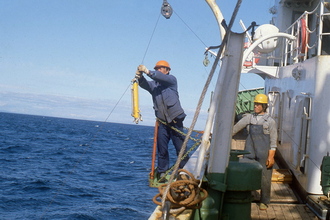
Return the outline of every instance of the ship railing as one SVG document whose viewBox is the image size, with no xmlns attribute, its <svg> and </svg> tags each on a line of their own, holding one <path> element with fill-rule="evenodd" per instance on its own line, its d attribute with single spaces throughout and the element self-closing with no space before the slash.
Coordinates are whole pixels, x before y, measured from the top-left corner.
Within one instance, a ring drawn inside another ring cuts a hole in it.
<svg viewBox="0 0 330 220">
<path fill-rule="evenodd" d="M 296 37 L 296 40 L 292 42 L 286 41 L 284 45 L 284 56 L 281 65 L 284 66 L 303 61 L 308 58 L 308 54 L 309 48 L 316 47 L 318 41 L 314 41 L 313 46 L 310 46 L 310 40 L 316 32 L 316 27 L 314 30 L 310 30 L 309 26 L 310 20 L 310 16 L 315 14 L 318 10 L 320 3 L 313 11 L 309 12 L 305 11 L 285 32 L 292 35 Z"/>
<path fill-rule="evenodd" d="M 330 48 L 330 29 L 326 30 L 325 29 L 324 27 L 330 25 L 330 13 L 322 13 L 320 16 L 320 23 L 319 36 L 318 38 L 320 42 L 318 46 L 318 54 L 316 55 L 329 55 L 330 53 L 329 46 Z M 324 10 L 324 6 L 322 5 L 323 10 Z"/>
<path fill-rule="evenodd" d="M 324 22 L 330 22 L 330 13 L 324 13 L 324 2 L 320 1 L 313 11 L 307 12 L 306 10 L 285 32 L 292 35 L 296 37 L 296 40 L 292 41 L 285 39 L 283 41 L 282 54 L 281 61 L 279 65 L 284 66 L 304 61 L 315 56 L 330 54 L 330 34 L 329 30 L 325 30 L 328 32 L 324 32 Z M 279 53 L 273 52 L 273 57 Z"/>
<path fill-rule="evenodd" d="M 253 54 L 252 65 L 244 67 L 246 72 L 250 69 L 257 68 L 257 66 L 286 66 L 301 62 L 316 56 L 325 55 L 330 55 L 330 14 L 324 5 L 324 0 L 321 0 L 312 11 L 304 11 L 301 15 L 283 32 L 295 37 L 295 41 L 287 38 L 278 38 L 278 45 L 277 49 L 270 53 L 266 54 L 261 54 L 257 53 Z M 255 62 L 256 59 L 260 62 Z"/>
</svg>

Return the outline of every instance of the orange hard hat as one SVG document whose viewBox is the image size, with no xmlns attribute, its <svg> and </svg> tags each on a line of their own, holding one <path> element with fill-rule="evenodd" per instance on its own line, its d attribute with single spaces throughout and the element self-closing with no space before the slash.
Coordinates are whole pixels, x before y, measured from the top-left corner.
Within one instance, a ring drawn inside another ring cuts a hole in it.
<svg viewBox="0 0 330 220">
<path fill-rule="evenodd" d="M 154 68 L 155 69 L 158 67 L 166 67 L 170 69 L 168 70 L 171 70 L 170 66 L 168 62 L 164 60 L 161 60 L 157 62 Z"/>
</svg>

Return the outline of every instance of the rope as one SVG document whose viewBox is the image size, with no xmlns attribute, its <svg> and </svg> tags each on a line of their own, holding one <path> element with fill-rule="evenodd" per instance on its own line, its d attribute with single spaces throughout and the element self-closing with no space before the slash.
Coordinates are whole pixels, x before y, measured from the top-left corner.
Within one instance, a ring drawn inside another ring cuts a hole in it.
<svg viewBox="0 0 330 220">
<path fill-rule="evenodd" d="M 164 184 L 158 187 L 159 193 L 153 197 L 153 202 L 158 205 L 161 205 L 161 202 L 157 200 L 157 199 L 166 195 L 167 199 L 170 201 L 173 208 L 169 211 L 172 214 L 180 212 L 187 208 L 192 209 L 197 209 L 201 207 L 203 200 L 207 198 L 208 194 L 206 190 L 199 187 L 200 181 L 194 178 L 192 174 L 186 170 L 181 169 L 177 172 L 185 173 L 180 175 L 177 181 L 170 184 Z M 165 193 L 168 186 L 170 189 L 170 193 Z"/>
<path fill-rule="evenodd" d="M 222 44 L 221 44 L 214 63 L 213 62 L 212 68 L 205 85 L 204 87 L 198 103 L 194 117 L 191 125 L 186 136 L 182 147 L 178 156 L 178 158 L 174 166 L 174 170 L 169 180 L 169 183 L 171 183 L 176 175 L 178 170 L 181 158 L 183 155 L 185 151 L 189 138 L 196 123 L 200 112 L 203 101 L 212 78 L 213 78 L 214 73 L 224 48 L 227 41 L 228 35 L 228 31 L 227 31 L 224 37 Z M 233 24 L 237 14 L 242 1 L 243 0 L 238 0 L 232 16 L 227 30 L 231 30 L 231 28 Z M 170 186 L 169 184 L 166 188 L 164 193 L 162 197 L 162 202 L 161 204 L 164 208 L 166 197 L 168 193 Z"/>
<path fill-rule="evenodd" d="M 197 38 L 205 47 L 207 46 L 202 40 L 190 27 L 189 25 L 188 27 L 188 25 L 174 10 L 175 15 L 177 15 L 179 19 L 183 22 L 183 24 L 187 26 L 187 27 Z"/>
<path fill-rule="evenodd" d="M 141 63 L 143 64 L 144 62 L 144 60 L 146 56 L 148 50 L 151 42 L 153 38 L 156 28 L 158 25 L 158 24 L 160 17 L 161 14 L 159 14 L 158 18 L 154 27 L 152 34 L 150 38 L 145 52 Z"/>
</svg>

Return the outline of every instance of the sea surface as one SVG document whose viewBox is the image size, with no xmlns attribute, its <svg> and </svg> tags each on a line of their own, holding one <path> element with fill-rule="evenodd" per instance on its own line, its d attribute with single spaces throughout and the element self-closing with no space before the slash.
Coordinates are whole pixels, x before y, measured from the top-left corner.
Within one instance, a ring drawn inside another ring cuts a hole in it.
<svg viewBox="0 0 330 220">
<path fill-rule="evenodd" d="M 152 201 L 153 196 L 157 194 L 158 189 L 148 187 L 148 179 L 150 170 L 153 139 L 153 127 L 133 124 L 132 125 L 57 118 L 6 113 L 0 113 L 0 220 L 15 219 L 109 219 L 113 220 L 130 219 L 148 219 L 156 206 Z"/>
</svg>

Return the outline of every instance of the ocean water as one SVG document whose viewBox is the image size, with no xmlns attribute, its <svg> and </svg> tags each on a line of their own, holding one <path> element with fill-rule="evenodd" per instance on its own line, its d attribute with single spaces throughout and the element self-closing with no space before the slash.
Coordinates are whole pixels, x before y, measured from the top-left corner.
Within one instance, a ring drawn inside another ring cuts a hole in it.
<svg viewBox="0 0 330 220">
<path fill-rule="evenodd" d="M 127 219 L 147 219 L 156 207 L 152 200 L 158 189 L 148 187 L 148 178 L 150 170 L 153 139 L 153 127 L 147 126 L 97 122 L 6 113 L 0 113 L 0 219 L 112 219 L 116 220 Z"/>
</svg>

